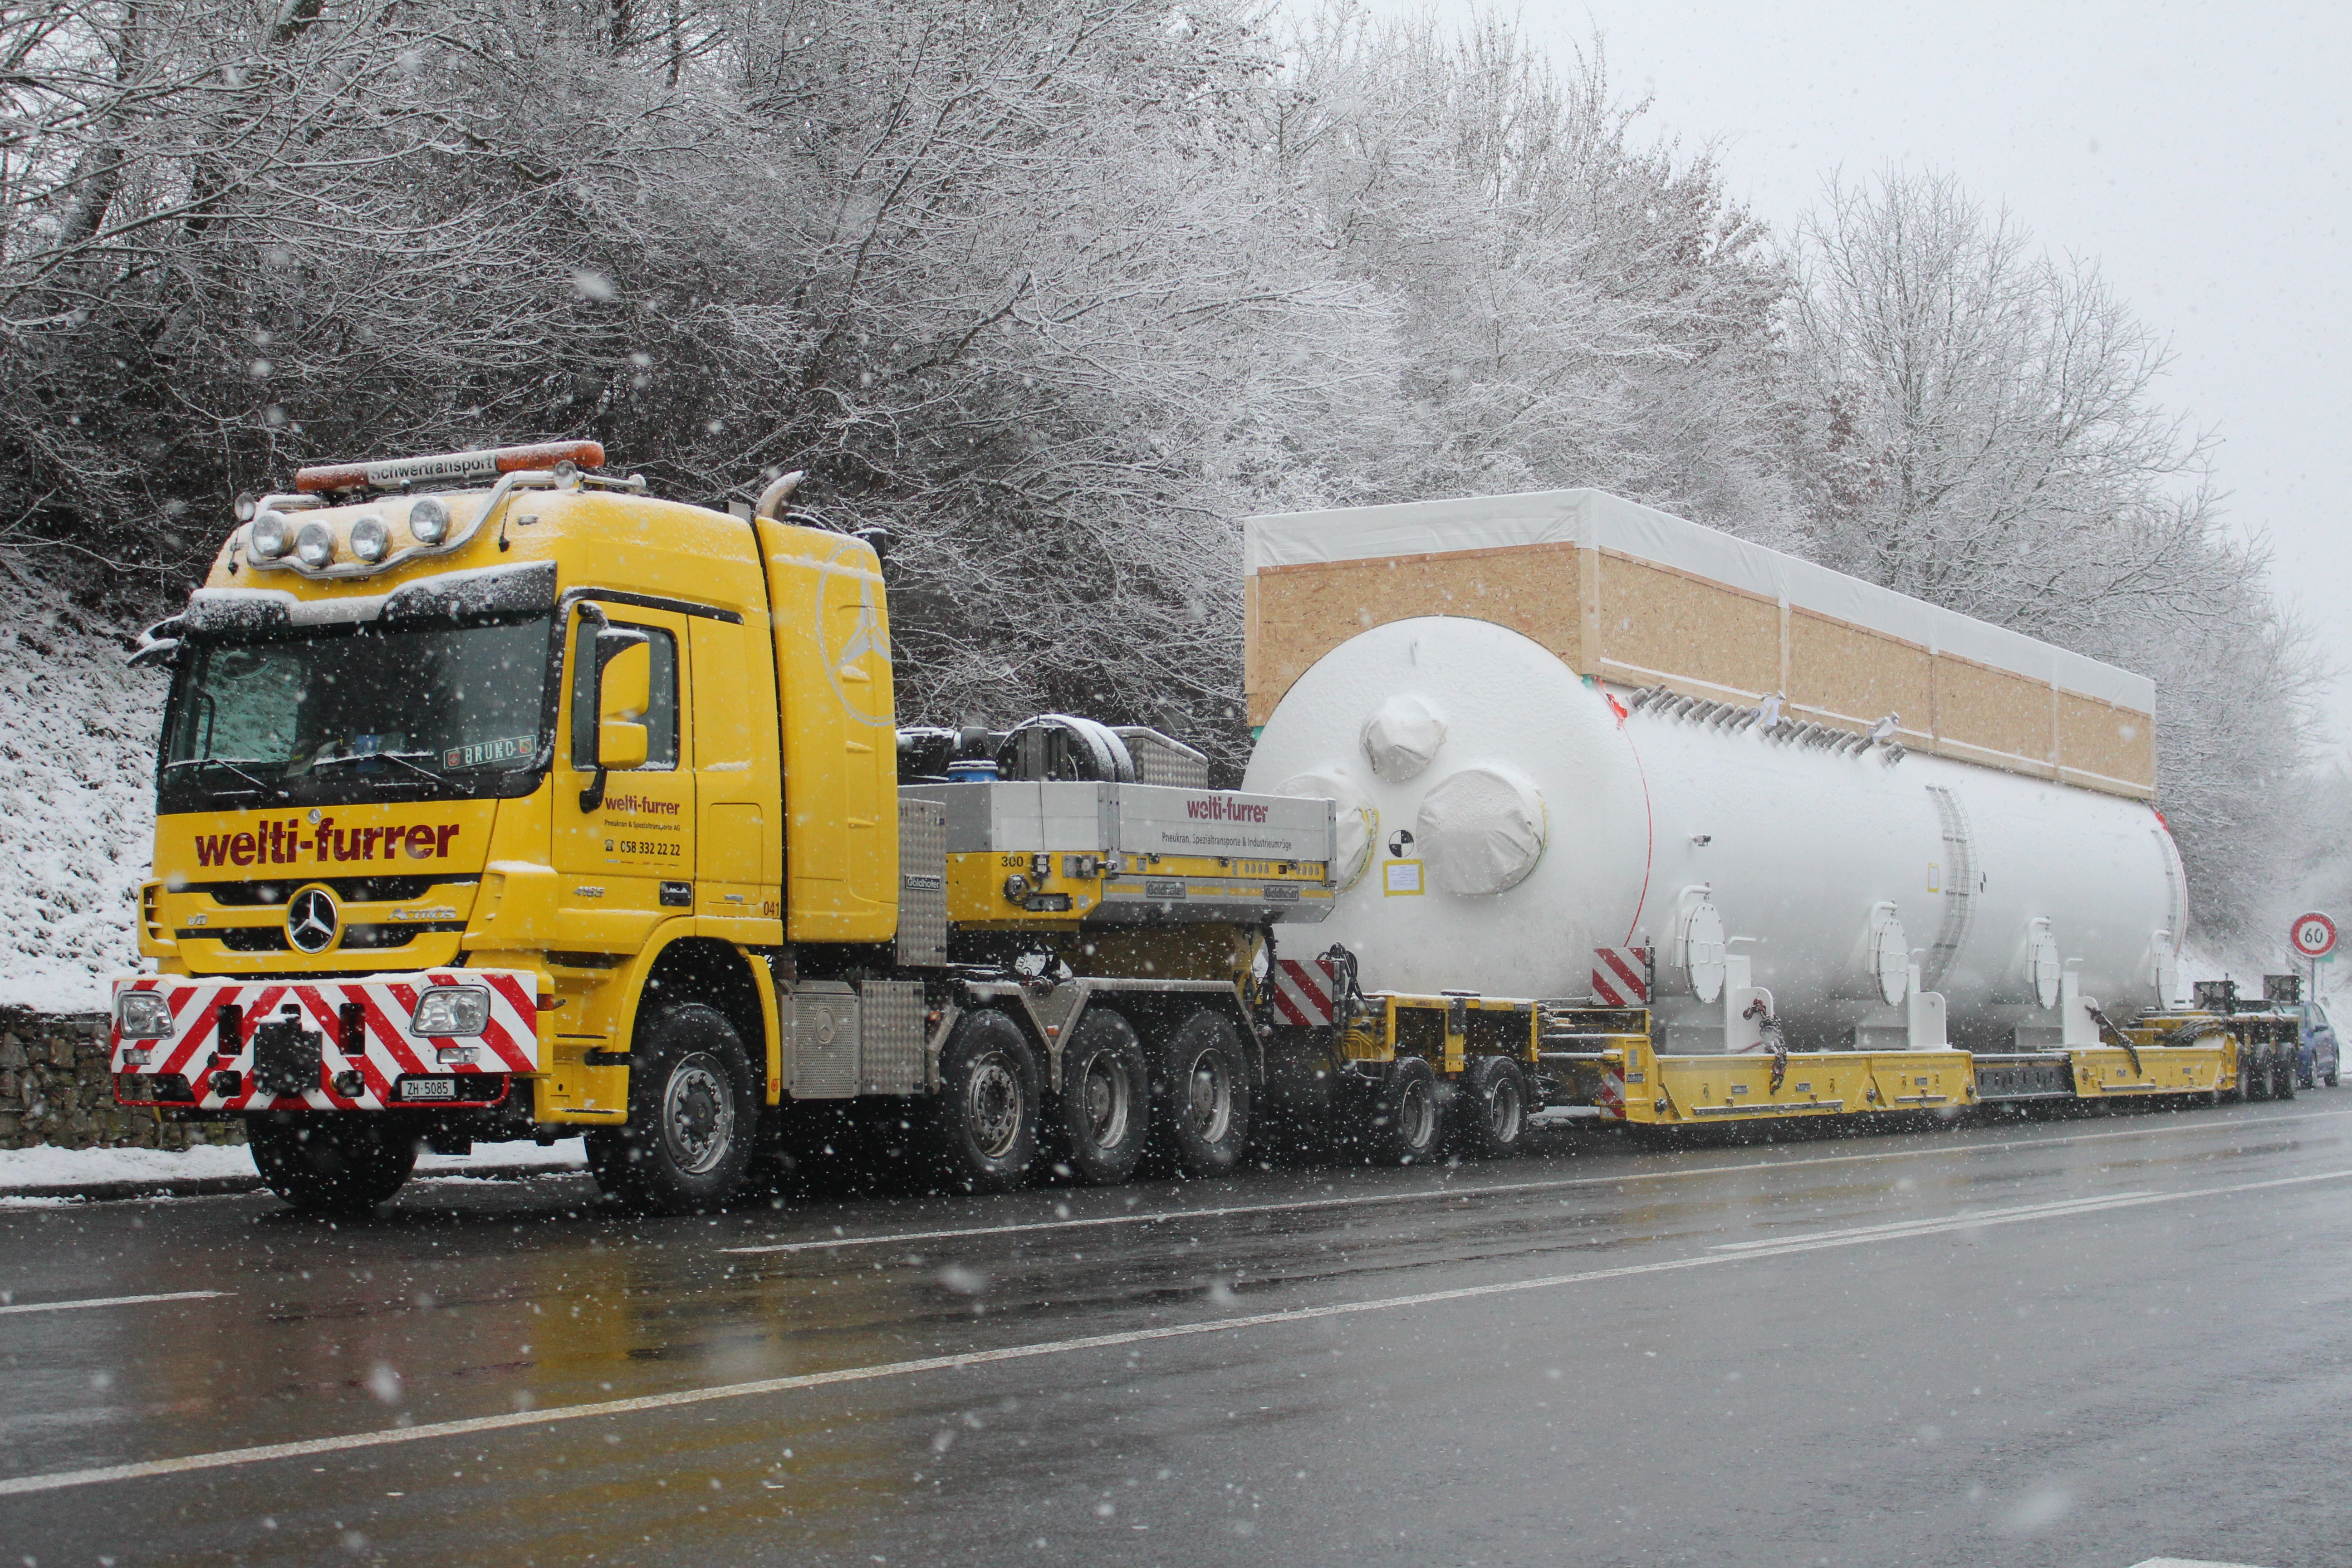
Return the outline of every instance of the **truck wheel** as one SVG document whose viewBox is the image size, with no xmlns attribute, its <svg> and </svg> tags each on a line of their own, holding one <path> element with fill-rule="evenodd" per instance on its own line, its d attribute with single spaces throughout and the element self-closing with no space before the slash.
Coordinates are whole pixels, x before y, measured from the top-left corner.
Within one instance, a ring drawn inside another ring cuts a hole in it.
<svg viewBox="0 0 2352 1568">
<path fill-rule="evenodd" d="M 1152 1118 L 1170 1163 L 1186 1178 L 1223 1176 L 1239 1166 L 1249 1138 L 1253 1091 L 1238 1033 L 1230 1020 L 1215 1009 L 1202 1008 L 1187 1018 L 1161 1046 Z"/>
<path fill-rule="evenodd" d="M 311 1213 L 361 1214 L 391 1198 L 411 1175 L 417 1148 L 406 1129 L 377 1115 L 353 1114 L 329 1119 L 280 1120 L 268 1115 L 248 1118 L 248 1141 L 257 1167 L 268 1189 L 297 1209 Z"/>
<path fill-rule="evenodd" d="M 2268 1100 L 2272 1096 L 2273 1069 L 2269 1052 L 2257 1048 L 2244 1050 L 2242 1056 L 2242 1098 L 2249 1101 Z"/>
<path fill-rule="evenodd" d="M 1041 1076 L 1034 1053 L 1019 1026 L 1001 1010 L 981 1009 L 964 1015 L 940 1055 L 939 1090 L 930 1106 L 929 1134 L 941 1178 L 949 1186 L 974 1193 L 1008 1191 L 1025 1180 L 1036 1162 Z"/>
<path fill-rule="evenodd" d="M 1399 1165 L 1430 1163 L 1437 1157 L 1443 1142 L 1443 1120 L 1439 1104 L 1439 1081 L 1432 1066 L 1423 1058 L 1407 1056 L 1392 1063 L 1370 1105 L 1371 1123 L 1367 1142 L 1376 1163 Z"/>
<path fill-rule="evenodd" d="M 1114 1009 L 1089 1008 L 1062 1052 L 1063 1082 L 1056 1107 L 1055 1130 L 1068 1163 L 1081 1180 L 1092 1184 L 1116 1184 L 1130 1178 L 1142 1156 L 1150 1123 L 1149 1066 L 1140 1041 L 1129 1022 Z"/>
<path fill-rule="evenodd" d="M 1506 1056 L 1473 1058 L 1463 1076 L 1454 1108 L 1459 1142 L 1464 1153 L 1475 1158 L 1505 1158 L 1516 1153 L 1522 1144 L 1528 1122 L 1528 1093 L 1526 1076 L 1518 1062 Z"/>
<path fill-rule="evenodd" d="M 2288 1100 L 2297 1098 L 2299 1063 L 2296 1053 L 2290 1048 L 2281 1048 L 2274 1052 L 2272 1099 Z"/>
<path fill-rule="evenodd" d="M 734 1197 L 744 1183 L 754 1152 L 759 1093 L 748 1056 L 732 1024 L 716 1007 L 692 1003 L 673 1005 L 641 1020 L 634 1037 L 627 1125 L 594 1130 L 586 1135 L 591 1167 L 604 1191 L 634 1209 L 676 1215 L 714 1211 Z"/>
</svg>

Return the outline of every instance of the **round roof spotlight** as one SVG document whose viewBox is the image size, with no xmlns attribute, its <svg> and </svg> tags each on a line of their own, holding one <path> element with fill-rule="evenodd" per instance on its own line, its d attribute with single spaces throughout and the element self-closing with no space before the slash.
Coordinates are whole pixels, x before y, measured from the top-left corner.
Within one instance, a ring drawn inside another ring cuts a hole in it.
<svg viewBox="0 0 2352 1568">
<path fill-rule="evenodd" d="M 303 565 L 315 569 L 325 567 L 332 561 L 335 552 L 335 541 L 332 530 L 324 521 L 313 521 L 303 525 L 296 535 L 295 547 L 297 556 Z"/>
<path fill-rule="evenodd" d="M 286 555 L 292 543 L 292 521 L 284 514 L 272 510 L 260 511 L 252 522 L 249 534 L 249 547 L 253 555 L 265 559 L 277 559 Z"/>
<path fill-rule="evenodd" d="M 450 515 L 446 505 L 436 498 L 426 497 L 412 505 L 407 520 L 409 531 L 420 542 L 429 545 L 439 544 L 449 536 Z"/>
<path fill-rule="evenodd" d="M 353 554 L 362 562 L 372 564 L 382 562 L 389 552 L 391 531 L 381 517 L 371 514 L 359 519 L 351 526 L 349 542 Z"/>
</svg>

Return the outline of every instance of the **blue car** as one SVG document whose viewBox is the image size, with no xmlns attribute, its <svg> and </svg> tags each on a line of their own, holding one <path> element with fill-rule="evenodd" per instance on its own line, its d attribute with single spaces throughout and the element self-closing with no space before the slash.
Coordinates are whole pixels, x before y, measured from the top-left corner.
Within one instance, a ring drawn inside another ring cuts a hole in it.
<svg viewBox="0 0 2352 1568">
<path fill-rule="evenodd" d="M 2340 1063 L 2339 1041 L 2322 1003 L 2307 1002 L 2285 1005 L 2282 1010 L 2298 1016 L 2301 1021 L 2298 1063 L 2298 1081 L 2302 1088 L 2313 1088 L 2317 1082 L 2332 1088 L 2338 1084 Z"/>
</svg>

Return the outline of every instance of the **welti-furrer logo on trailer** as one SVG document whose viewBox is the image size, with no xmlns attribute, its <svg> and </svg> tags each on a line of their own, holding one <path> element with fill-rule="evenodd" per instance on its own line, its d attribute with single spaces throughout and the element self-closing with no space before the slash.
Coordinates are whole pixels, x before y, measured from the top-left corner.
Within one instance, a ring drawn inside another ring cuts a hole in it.
<svg viewBox="0 0 2352 1568">
<path fill-rule="evenodd" d="M 1266 823 L 1269 809 L 1265 804 L 1237 800 L 1225 795 L 1187 798 L 1186 805 L 1188 816 L 1194 820 L 1223 821 L 1256 824 Z"/>
<path fill-rule="evenodd" d="M 461 826 L 455 824 L 377 825 L 339 829 L 332 816 L 320 816 L 314 825 L 300 818 L 266 819 L 252 830 L 194 836 L 194 845 L 198 867 L 321 864 L 336 862 L 447 859 Z"/>
</svg>

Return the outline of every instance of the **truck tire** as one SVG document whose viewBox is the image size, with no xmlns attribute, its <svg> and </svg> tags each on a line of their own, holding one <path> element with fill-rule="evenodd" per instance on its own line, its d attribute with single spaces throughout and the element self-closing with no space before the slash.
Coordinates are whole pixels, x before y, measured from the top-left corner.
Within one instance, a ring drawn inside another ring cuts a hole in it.
<svg viewBox="0 0 2352 1568">
<path fill-rule="evenodd" d="M 640 1212 L 677 1215 L 714 1211 L 736 1196 L 744 1184 L 754 1153 L 760 1102 L 758 1081 L 735 1027 L 722 1013 L 707 1005 L 686 1002 L 641 1017 L 633 1041 L 627 1125 L 593 1130 L 585 1136 L 591 1169 L 605 1194 Z"/>
<path fill-rule="evenodd" d="M 410 1177 L 416 1156 L 416 1142 L 406 1128 L 381 1115 L 353 1113 L 330 1117 L 282 1119 L 267 1114 L 248 1119 L 248 1141 L 256 1164 L 268 1188 L 299 1211 L 327 1214 L 362 1214 L 390 1199 Z"/>
<path fill-rule="evenodd" d="M 2249 1046 L 2241 1048 L 2241 1099 L 2246 1101 L 2267 1100 L 2271 1096 L 2273 1076 L 2270 1053 L 2261 1047 Z"/>
<path fill-rule="evenodd" d="M 1197 1179 L 1225 1175 L 1240 1166 L 1249 1138 L 1253 1099 L 1247 1063 L 1235 1026 L 1222 1012 L 1205 1007 L 1192 1013 L 1162 1042 L 1153 1085 L 1152 1121 L 1167 1161 L 1181 1176 Z"/>
<path fill-rule="evenodd" d="M 1150 1067 L 1139 1039 L 1128 1019 L 1114 1009 L 1090 1007 L 1062 1050 L 1062 1087 L 1055 1109 L 1054 1127 L 1060 1152 L 1076 1178 L 1090 1184 L 1116 1184 L 1129 1180 L 1143 1155 L 1151 1123 Z"/>
<path fill-rule="evenodd" d="M 1510 1157 L 1523 1145 L 1530 1098 L 1526 1075 L 1519 1064 L 1508 1057 L 1491 1056 L 1472 1058 L 1463 1075 L 1454 1108 L 1459 1148 L 1469 1157 L 1486 1159 Z"/>
<path fill-rule="evenodd" d="M 2300 1065 L 2296 1049 L 2291 1046 L 2274 1047 L 2272 1099 L 2288 1101 L 2296 1098 Z"/>
<path fill-rule="evenodd" d="M 1444 1120 L 1439 1100 L 1439 1080 L 1432 1066 L 1423 1058 L 1407 1056 L 1393 1062 L 1367 1106 L 1369 1120 L 1364 1143 L 1373 1163 L 1402 1166 L 1433 1162 L 1443 1150 Z"/>
<path fill-rule="evenodd" d="M 953 1189 L 974 1193 L 1007 1192 L 1028 1178 L 1037 1160 L 1041 1076 L 1035 1054 L 1017 1024 L 1000 1009 L 985 1008 L 966 1014 L 959 1022 L 939 1059 L 940 1087 L 929 1110 L 929 1139 L 941 1182 Z"/>
</svg>

